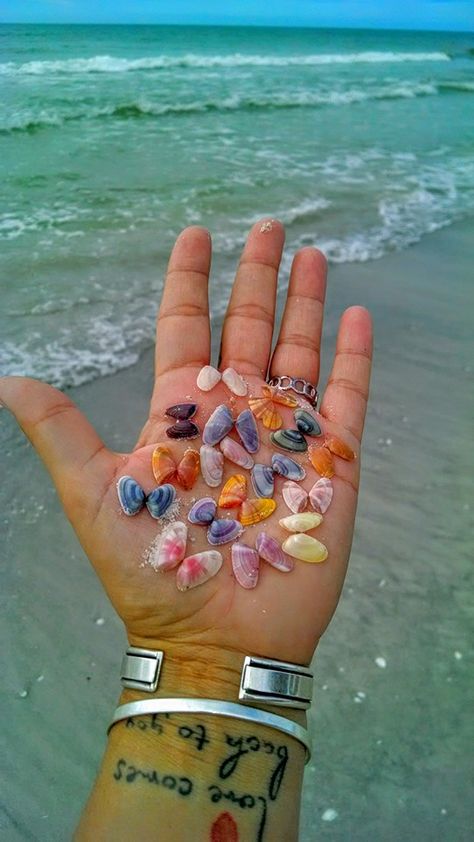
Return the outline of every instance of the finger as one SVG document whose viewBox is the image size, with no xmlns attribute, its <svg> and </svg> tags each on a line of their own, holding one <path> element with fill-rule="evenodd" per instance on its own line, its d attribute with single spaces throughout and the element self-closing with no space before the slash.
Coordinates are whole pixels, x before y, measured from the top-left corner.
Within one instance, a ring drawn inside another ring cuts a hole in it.
<svg viewBox="0 0 474 842">
<path fill-rule="evenodd" d="M 346 310 L 342 316 L 339 327 L 335 357 L 329 380 L 324 395 L 321 407 L 321 414 L 330 420 L 336 422 L 360 439 L 362 435 L 368 398 L 372 355 L 372 326 L 370 314 L 364 307 L 355 306 Z"/>
<path fill-rule="evenodd" d="M 268 367 L 273 331 L 278 272 L 284 241 L 284 230 L 282 224 L 274 220 L 259 221 L 250 231 L 238 268 L 223 326 L 221 353 L 221 368 L 232 367 L 243 374 L 254 374 L 265 377 Z"/>
<path fill-rule="evenodd" d="M 158 316 L 157 327 L 155 361 L 155 374 L 157 378 L 186 366 L 201 367 L 209 362 L 210 352 L 210 332 L 208 298 L 208 284 L 211 256 L 211 244 L 209 232 L 205 229 L 198 227 L 191 227 L 184 230 L 177 239 L 170 257 L 163 294 Z"/>
<path fill-rule="evenodd" d="M 0 378 L 0 402 L 10 410 L 45 464 L 61 494 L 91 487 L 94 480 L 103 479 L 105 466 L 112 467 L 113 455 L 106 447 L 94 429 L 77 407 L 67 396 L 53 387 L 32 379 L 19 377 Z"/>
<path fill-rule="evenodd" d="M 326 288 L 327 264 L 323 253 L 313 248 L 304 248 L 296 254 L 292 266 L 287 298 L 278 340 L 273 355 L 270 368 L 270 376 L 288 375 L 295 378 L 303 378 L 316 386 L 318 382 L 320 363 L 320 346 Z"/>
</svg>

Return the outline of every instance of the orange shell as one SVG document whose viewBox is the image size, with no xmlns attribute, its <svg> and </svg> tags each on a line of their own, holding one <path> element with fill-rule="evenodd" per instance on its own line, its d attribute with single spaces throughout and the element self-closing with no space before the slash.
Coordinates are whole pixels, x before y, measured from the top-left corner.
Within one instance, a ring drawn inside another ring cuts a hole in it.
<svg viewBox="0 0 474 842">
<path fill-rule="evenodd" d="M 247 494 L 247 481 L 244 475 L 232 475 L 227 481 L 222 489 L 218 502 L 218 506 L 225 509 L 229 509 L 238 507 L 245 501 Z"/>
<path fill-rule="evenodd" d="M 320 446 L 310 445 L 308 453 L 311 463 L 315 469 L 320 475 L 322 477 L 332 478 L 335 474 L 333 458 L 330 451 L 326 447 Z"/>
<path fill-rule="evenodd" d="M 177 482 L 183 489 L 188 490 L 192 489 L 199 473 L 200 463 L 200 454 L 195 450 L 189 447 L 185 452 L 183 457 L 179 463 L 177 469 Z"/>
<path fill-rule="evenodd" d="M 274 387 L 263 385 L 262 388 L 262 392 L 265 397 L 271 398 L 273 402 L 282 405 L 293 408 L 297 407 L 299 405 L 297 399 L 282 391 Z"/>
<path fill-rule="evenodd" d="M 276 501 L 270 498 L 256 498 L 243 501 L 239 514 L 239 520 L 243 526 L 249 526 L 257 523 L 269 517 L 276 510 Z"/>
<path fill-rule="evenodd" d="M 274 409 L 273 402 L 270 398 L 251 398 L 248 402 L 251 410 L 255 417 L 261 419 L 263 424 L 267 429 L 276 430 L 282 426 L 283 420 L 279 413 Z"/>
<path fill-rule="evenodd" d="M 356 457 L 355 452 L 343 441 L 335 436 L 330 436 L 325 439 L 324 446 L 334 454 L 348 461 L 353 461 Z"/>
<path fill-rule="evenodd" d="M 160 485 L 167 482 L 169 480 L 174 476 L 176 469 L 176 464 L 169 448 L 163 445 L 157 445 L 152 454 L 152 469 L 156 482 Z"/>
</svg>

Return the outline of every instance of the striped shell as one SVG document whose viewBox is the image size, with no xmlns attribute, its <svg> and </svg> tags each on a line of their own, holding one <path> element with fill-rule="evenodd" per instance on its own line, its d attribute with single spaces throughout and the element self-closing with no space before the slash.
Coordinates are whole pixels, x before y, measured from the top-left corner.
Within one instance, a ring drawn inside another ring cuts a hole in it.
<svg viewBox="0 0 474 842">
<path fill-rule="evenodd" d="M 222 452 L 227 459 L 240 467 L 250 470 L 254 466 L 254 461 L 252 457 L 245 449 L 242 445 L 227 435 L 220 443 L 219 446 Z"/>
<path fill-rule="evenodd" d="M 246 527 L 257 523 L 267 518 L 275 511 L 276 505 L 275 500 L 267 498 L 255 498 L 244 501 L 241 506 L 239 514 L 239 519 L 242 525 Z"/>
<path fill-rule="evenodd" d="M 335 472 L 334 467 L 334 462 L 330 451 L 325 447 L 319 447 L 312 444 L 309 448 L 309 458 L 314 468 L 321 477 L 333 478 Z"/>
<path fill-rule="evenodd" d="M 256 463 L 251 472 L 251 477 L 252 485 L 256 495 L 259 497 L 272 497 L 274 493 L 274 482 L 273 471 L 271 467 Z"/>
<path fill-rule="evenodd" d="M 117 491 L 119 502 L 124 513 L 128 516 L 134 516 L 142 509 L 145 503 L 145 493 L 142 487 L 130 476 L 122 476 L 117 483 Z"/>
<path fill-rule="evenodd" d="M 231 557 L 233 573 L 239 584 L 246 589 L 252 589 L 257 585 L 259 572 L 259 556 L 256 550 L 244 544 L 238 543 L 233 543 L 231 550 Z"/>
<path fill-rule="evenodd" d="M 260 557 L 276 569 L 282 572 L 290 572 L 294 567 L 294 561 L 283 551 L 281 546 L 278 541 L 264 532 L 260 532 L 257 537 L 255 546 Z"/>
<path fill-rule="evenodd" d="M 331 480 L 326 477 L 320 477 L 310 490 L 309 495 L 310 504 L 315 511 L 324 514 L 327 510 L 332 500 L 334 488 Z"/>
<path fill-rule="evenodd" d="M 195 450 L 189 447 L 185 452 L 177 467 L 176 476 L 177 482 L 183 489 L 188 490 L 192 489 L 195 483 L 199 473 L 200 461 L 200 454 Z"/>
<path fill-rule="evenodd" d="M 178 590 L 185 591 L 203 584 L 218 573 L 222 565 L 223 561 L 221 553 L 215 550 L 209 550 L 186 557 L 179 566 L 176 577 L 176 582 Z"/>
<path fill-rule="evenodd" d="M 167 482 L 169 480 L 174 476 L 176 469 L 176 463 L 168 446 L 164 445 L 157 445 L 154 450 L 152 456 L 152 469 L 155 480 L 160 485 Z"/>
<path fill-rule="evenodd" d="M 227 405 L 221 403 L 213 412 L 206 423 L 203 432 L 202 439 L 204 444 L 212 446 L 218 444 L 230 431 L 234 424 L 231 411 Z"/>
<path fill-rule="evenodd" d="M 296 482 L 288 481 L 284 483 L 282 490 L 282 494 L 284 501 L 290 510 L 295 514 L 301 513 L 306 509 L 308 500 L 308 493 L 299 485 Z"/>
<path fill-rule="evenodd" d="M 224 464 L 224 458 L 222 453 L 215 448 L 209 445 L 202 445 L 200 449 L 200 457 L 201 473 L 206 484 L 210 487 L 216 487 L 220 485 L 222 479 Z"/>
<path fill-rule="evenodd" d="M 176 500 L 176 489 L 170 484 L 164 484 L 154 489 L 146 498 L 146 506 L 151 516 L 156 519 L 162 518 Z"/>
<path fill-rule="evenodd" d="M 276 453 L 272 457 L 272 466 L 274 473 L 275 473 L 287 479 L 295 481 L 299 481 L 305 478 L 306 472 L 304 468 L 298 463 L 285 454 Z"/>
<path fill-rule="evenodd" d="M 298 406 L 298 400 L 286 392 L 265 384 L 262 388 L 262 393 L 264 397 L 271 398 L 274 403 L 284 406 L 294 408 Z"/>
<path fill-rule="evenodd" d="M 227 481 L 223 487 L 218 500 L 218 506 L 225 509 L 238 508 L 247 496 L 247 481 L 244 475 L 232 475 Z"/>
<path fill-rule="evenodd" d="M 207 532 L 207 538 L 209 543 L 213 545 L 219 545 L 227 543 L 236 539 L 243 533 L 243 525 L 236 520 L 224 518 L 222 519 L 215 519 L 210 525 Z"/>
<path fill-rule="evenodd" d="M 189 511 L 188 514 L 188 519 L 191 523 L 199 525 L 209 525 L 215 517 L 217 505 L 214 499 L 209 497 L 205 497 L 196 501 Z"/>
<path fill-rule="evenodd" d="M 186 524 L 180 521 L 175 521 L 164 528 L 158 540 L 157 545 L 152 558 L 149 559 L 151 565 L 157 570 L 161 572 L 165 572 L 174 568 L 183 560 L 186 550 L 187 532 L 187 528 Z"/>
<path fill-rule="evenodd" d="M 236 420 L 235 425 L 238 434 L 245 449 L 252 454 L 259 450 L 260 442 L 259 434 L 255 419 L 251 411 L 247 409 L 242 411 L 238 416 Z"/>
<path fill-rule="evenodd" d="M 255 417 L 261 420 L 265 428 L 272 430 L 277 430 L 282 426 L 283 422 L 282 417 L 275 408 L 273 402 L 270 398 L 250 398 L 248 402 L 251 410 Z"/>
</svg>

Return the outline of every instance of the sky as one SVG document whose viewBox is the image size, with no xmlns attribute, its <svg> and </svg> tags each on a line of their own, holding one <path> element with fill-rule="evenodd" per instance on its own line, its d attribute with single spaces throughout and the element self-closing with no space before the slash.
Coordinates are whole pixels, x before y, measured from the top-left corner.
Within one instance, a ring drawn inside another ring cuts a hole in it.
<svg viewBox="0 0 474 842">
<path fill-rule="evenodd" d="M 12 0 L 0 0 L 0 22 L 79 23 L 156 23 L 312 26 L 420 29 L 474 31 L 474 0 L 361 0 L 273 0 L 257 4 L 254 0 L 99 0 Z"/>
</svg>

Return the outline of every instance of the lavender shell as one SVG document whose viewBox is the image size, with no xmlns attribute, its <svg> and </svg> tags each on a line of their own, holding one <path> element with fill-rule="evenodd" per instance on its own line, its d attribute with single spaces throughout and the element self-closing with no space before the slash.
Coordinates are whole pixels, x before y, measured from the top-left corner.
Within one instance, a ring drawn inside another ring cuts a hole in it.
<svg viewBox="0 0 474 842">
<path fill-rule="evenodd" d="M 237 418 L 235 424 L 237 432 L 241 440 L 243 445 L 248 452 L 253 454 L 258 451 L 260 444 L 259 434 L 255 418 L 250 409 L 246 409 L 241 412 Z"/>
<path fill-rule="evenodd" d="M 290 572 L 294 567 L 294 562 L 283 550 L 278 541 L 263 531 L 257 536 L 256 543 L 256 549 L 260 557 L 276 569 L 282 572 Z"/>
<path fill-rule="evenodd" d="M 216 519 L 211 524 L 207 532 L 207 538 L 209 543 L 213 545 L 218 545 L 227 543 L 239 537 L 243 531 L 243 527 L 238 521 L 231 519 Z"/>
<path fill-rule="evenodd" d="M 227 435 L 220 443 L 220 448 L 225 457 L 230 461 L 243 468 L 249 470 L 254 466 L 254 461 L 251 455 L 236 441 Z"/>
<path fill-rule="evenodd" d="M 269 498 L 273 497 L 274 491 L 274 482 L 273 471 L 271 467 L 256 463 L 251 472 L 251 477 L 252 485 L 257 496 L 264 498 Z"/>
<path fill-rule="evenodd" d="M 239 584 L 246 589 L 252 589 L 257 585 L 259 573 L 259 557 L 257 551 L 244 544 L 238 543 L 234 543 L 231 549 L 231 557 L 233 573 Z"/>
<path fill-rule="evenodd" d="M 225 404 L 220 404 L 214 411 L 209 418 L 205 425 L 202 438 L 204 444 L 213 446 L 219 443 L 230 431 L 234 424 L 231 411 Z"/>
<path fill-rule="evenodd" d="M 292 459 L 284 454 L 274 454 L 272 457 L 272 466 L 274 473 L 275 473 L 289 480 L 298 481 L 302 480 L 306 475 L 305 469 Z"/>
<path fill-rule="evenodd" d="M 188 513 L 188 519 L 191 523 L 201 525 L 209 525 L 212 521 L 214 519 L 217 507 L 216 501 L 212 498 L 208 497 L 204 497 L 196 501 Z"/>
</svg>

